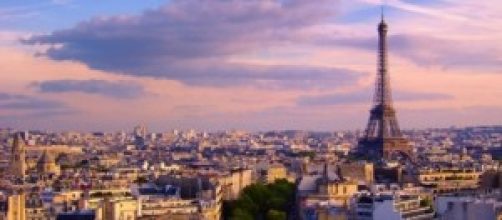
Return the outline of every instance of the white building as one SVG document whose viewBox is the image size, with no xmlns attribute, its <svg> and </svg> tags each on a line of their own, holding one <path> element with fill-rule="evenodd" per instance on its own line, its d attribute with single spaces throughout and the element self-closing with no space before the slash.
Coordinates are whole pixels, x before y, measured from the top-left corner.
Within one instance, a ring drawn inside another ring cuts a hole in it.
<svg viewBox="0 0 502 220">
<path fill-rule="evenodd" d="M 433 219 L 434 215 L 434 211 L 429 205 L 425 204 L 424 199 L 417 195 L 410 195 L 384 194 L 376 195 L 370 194 L 372 195 L 362 195 L 357 199 L 355 211 L 356 219 L 365 220 L 402 220 L 407 219 L 412 220 Z"/>
<path fill-rule="evenodd" d="M 502 219 L 502 201 L 500 196 L 488 197 L 482 197 L 476 198 L 468 196 L 464 196 L 460 197 L 456 196 L 440 196 L 436 198 L 435 204 L 439 219 L 446 220 L 452 219 L 459 220 L 468 220 L 495 219 L 499 220 Z"/>
</svg>

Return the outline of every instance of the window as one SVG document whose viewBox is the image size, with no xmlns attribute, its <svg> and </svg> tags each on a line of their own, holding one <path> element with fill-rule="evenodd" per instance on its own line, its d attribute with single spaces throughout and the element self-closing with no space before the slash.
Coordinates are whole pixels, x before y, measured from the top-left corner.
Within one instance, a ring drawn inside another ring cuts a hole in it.
<svg viewBox="0 0 502 220">
<path fill-rule="evenodd" d="M 368 216 L 368 217 L 372 216 L 372 213 L 370 212 L 358 212 L 357 214 L 360 216 Z"/>
</svg>

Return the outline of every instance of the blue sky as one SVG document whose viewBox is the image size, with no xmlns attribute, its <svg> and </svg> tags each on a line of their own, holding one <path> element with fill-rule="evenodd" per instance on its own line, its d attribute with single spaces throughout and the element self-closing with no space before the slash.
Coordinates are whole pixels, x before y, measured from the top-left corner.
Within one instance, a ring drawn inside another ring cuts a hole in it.
<svg viewBox="0 0 502 220">
<path fill-rule="evenodd" d="M 138 14 L 148 9 L 153 9 L 167 3 L 169 0 L 148 0 L 134 1 L 112 0 L 103 1 L 101 0 L 88 0 L 84 1 L 70 0 L 5 0 L 0 2 L 0 16 L 4 18 L 0 22 L 0 28 L 7 29 L 25 31 L 51 31 L 62 28 L 68 28 L 77 23 L 97 16 L 130 15 Z"/>
<path fill-rule="evenodd" d="M 88 0 L 84 1 L 74 0 L 5 0 L 0 2 L 0 15 L 4 18 L 0 23 L 0 28 L 5 29 L 29 31 L 51 31 L 63 28 L 68 28 L 82 21 L 99 16 L 137 15 L 147 10 L 154 9 L 164 5 L 169 4 L 169 0 L 143 0 L 139 1 L 109 0 L 105 1 L 99 0 Z M 375 17 L 380 16 L 381 5 L 357 4 L 359 3 L 345 0 L 340 3 L 346 6 L 339 11 L 341 14 L 335 17 L 336 20 L 345 23 L 350 23 L 373 22 Z M 402 10 L 398 10 L 390 5 L 386 5 L 385 10 L 387 17 L 402 16 L 406 16 L 407 12 Z M 442 1 L 436 0 L 410 0 L 405 2 L 416 5 L 431 6 L 440 5 Z"/>
</svg>

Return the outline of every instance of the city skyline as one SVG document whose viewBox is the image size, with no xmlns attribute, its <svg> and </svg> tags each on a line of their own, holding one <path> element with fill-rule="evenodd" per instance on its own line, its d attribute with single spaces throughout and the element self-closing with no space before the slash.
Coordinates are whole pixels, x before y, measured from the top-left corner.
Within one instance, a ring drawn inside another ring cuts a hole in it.
<svg viewBox="0 0 502 220">
<path fill-rule="evenodd" d="M 117 1 L 84 3 L 69 1 L 28 1 L 23 4 L 8 0 L 0 4 L 0 47 L 1 61 L 0 118 L 1 126 L 19 129 L 83 130 L 118 130 L 142 123 L 155 130 L 195 128 L 205 130 L 241 129 L 252 130 L 298 129 L 305 130 L 331 130 L 364 129 L 371 102 L 377 64 L 377 33 L 374 26 L 379 22 L 381 2 L 370 0 L 344 1 L 324 0 L 312 5 L 307 1 L 196 1 L 149 1 L 121 4 Z M 502 39 L 502 31 L 496 27 L 502 16 L 496 14 L 502 4 L 491 1 L 476 3 L 465 1 L 412 1 L 388 0 L 385 7 L 387 23 L 391 26 L 389 33 L 389 68 L 395 104 L 403 129 L 415 128 L 502 124 L 501 82 L 502 48 L 498 44 Z"/>
</svg>

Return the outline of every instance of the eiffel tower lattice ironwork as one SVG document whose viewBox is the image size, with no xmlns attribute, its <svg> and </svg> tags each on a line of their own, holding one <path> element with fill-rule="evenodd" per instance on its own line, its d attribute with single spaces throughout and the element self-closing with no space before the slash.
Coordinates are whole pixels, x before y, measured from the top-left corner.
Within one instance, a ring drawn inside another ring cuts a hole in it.
<svg viewBox="0 0 502 220">
<path fill-rule="evenodd" d="M 383 158 L 388 159 L 392 154 L 396 152 L 410 156 L 412 151 L 408 141 L 403 137 L 397 121 L 395 109 L 393 108 L 392 99 L 388 69 L 387 38 L 388 26 L 386 23 L 382 13 L 382 19 L 378 26 L 379 39 L 378 42 L 378 65 L 377 78 L 375 82 L 375 92 L 373 100 L 374 105 L 370 112 L 370 116 L 368 122 L 363 138 L 359 142 L 359 151 L 374 158 Z"/>
</svg>

